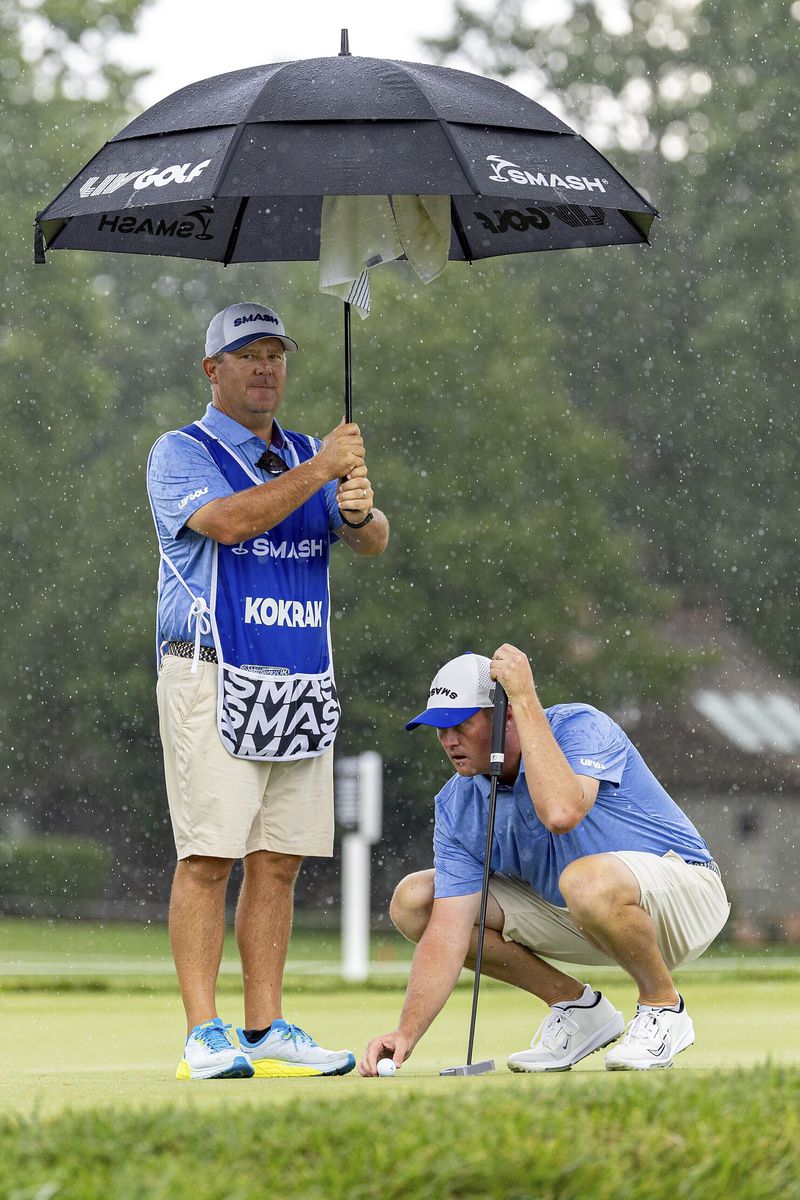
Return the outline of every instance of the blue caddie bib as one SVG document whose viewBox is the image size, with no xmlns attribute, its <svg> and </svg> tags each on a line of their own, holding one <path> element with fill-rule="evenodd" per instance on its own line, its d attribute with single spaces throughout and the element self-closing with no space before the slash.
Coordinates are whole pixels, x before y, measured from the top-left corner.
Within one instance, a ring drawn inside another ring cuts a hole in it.
<svg viewBox="0 0 800 1200">
<path fill-rule="evenodd" d="M 288 762 L 321 754 L 333 745 L 341 714 L 333 675 L 330 634 L 329 559 L 330 535 L 325 498 L 321 490 L 272 529 L 234 547 L 215 542 L 209 606 L 195 597 L 198 645 L 200 631 L 212 633 L 218 659 L 218 729 L 225 748 L 237 758 Z M 263 483 L 243 460 L 198 421 L 180 431 L 203 445 L 235 492 Z M 284 429 L 294 466 L 316 455 L 316 446 L 312 439 Z"/>
</svg>

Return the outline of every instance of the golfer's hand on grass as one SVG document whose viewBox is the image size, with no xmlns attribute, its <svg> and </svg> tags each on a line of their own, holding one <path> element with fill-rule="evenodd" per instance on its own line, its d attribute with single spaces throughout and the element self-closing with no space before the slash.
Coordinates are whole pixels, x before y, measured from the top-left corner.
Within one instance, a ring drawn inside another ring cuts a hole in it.
<svg viewBox="0 0 800 1200">
<path fill-rule="evenodd" d="M 346 478 L 341 479 L 336 495 L 337 504 L 344 517 L 354 523 L 364 519 L 374 506 L 374 496 L 372 486 L 367 476 L 366 464 L 362 463 L 349 473 Z"/>
<path fill-rule="evenodd" d="M 398 1031 L 374 1038 L 370 1041 L 358 1066 L 358 1071 L 364 1077 L 377 1076 L 377 1064 L 380 1059 L 387 1058 L 393 1059 L 395 1066 L 399 1068 L 410 1054 L 411 1050 L 410 1040 Z"/>
<path fill-rule="evenodd" d="M 490 672 L 491 677 L 502 685 L 512 705 L 535 694 L 535 686 L 531 666 L 527 657 L 522 651 L 510 644 L 502 644 L 491 659 Z"/>
</svg>

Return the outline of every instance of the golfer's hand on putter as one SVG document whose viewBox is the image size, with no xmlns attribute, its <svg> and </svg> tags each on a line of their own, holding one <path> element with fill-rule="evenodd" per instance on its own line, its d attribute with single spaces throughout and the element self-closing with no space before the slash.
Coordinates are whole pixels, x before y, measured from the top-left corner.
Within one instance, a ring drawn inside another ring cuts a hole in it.
<svg viewBox="0 0 800 1200">
<path fill-rule="evenodd" d="M 535 695 L 535 686 L 531 666 L 527 656 L 520 650 L 512 645 L 505 643 L 496 650 L 490 665 L 490 676 L 502 685 L 512 705 Z"/>
<path fill-rule="evenodd" d="M 377 1076 L 377 1062 L 383 1058 L 392 1058 L 398 1069 L 403 1063 L 410 1053 L 410 1040 L 399 1032 L 395 1032 L 373 1038 L 368 1044 L 362 1059 L 358 1065 L 358 1071 L 363 1077 Z"/>
<path fill-rule="evenodd" d="M 359 426 L 354 423 L 347 423 L 343 420 L 322 440 L 322 445 L 317 455 L 317 461 L 324 465 L 329 479 L 345 479 L 355 470 L 364 465 L 365 449 Z"/>
</svg>

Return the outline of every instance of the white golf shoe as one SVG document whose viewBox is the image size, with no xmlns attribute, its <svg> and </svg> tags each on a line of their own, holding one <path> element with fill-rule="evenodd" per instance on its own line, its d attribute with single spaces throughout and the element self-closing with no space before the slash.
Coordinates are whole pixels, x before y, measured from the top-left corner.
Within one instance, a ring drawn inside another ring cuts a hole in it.
<svg viewBox="0 0 800 1200">
<path fill-rule="evenodd" d="M 534 1035 L 530 1050 L 514 1053 L 507 1060 L 508 1069 L 519 1072 L 567 1071 L 576 1063 L 595 1051 L 608 1045 L 620 1035 L 624 1028 L 624 1017 L 600 992 L 596 992 L 587 985 L 581 998 L 576 1002 L 555 1004 Z"/>
<path fill-rule="evenodd" d="M 605 1066 L 607 1070 L 646 1070 L 672 1068 L 674 1056 L 694 1044 L 694 1028 L 681 997 L 679 1011 L 672 1008 L 639 1007 L 622 1041 L 606 1054 Z"/>
<path fill-rule="evenodd" d="M 355 1056 L 348 1050 L 329 1051 L 320 1047 L 312 1037 L 299 1027 L 280 1019 L 276 1019 L 259 1041 L 251 1042 L 242 1028 L 237 1030 L 239 1041 L 251 1060 L 256 1078 L 297 1077 L 345 1075 L 355 1067 Z"/>
<path fill-rule="evenodd" d="M 225 1024 L 217 1017 L 193 1028 L 187 1037 L 183 1055 L 176 1071 L 176 1079 L 212 1079 L 251 1078 L 255 1072 L 249 1058 L 229 1032 L 231 1026 Z"/>
</svg>

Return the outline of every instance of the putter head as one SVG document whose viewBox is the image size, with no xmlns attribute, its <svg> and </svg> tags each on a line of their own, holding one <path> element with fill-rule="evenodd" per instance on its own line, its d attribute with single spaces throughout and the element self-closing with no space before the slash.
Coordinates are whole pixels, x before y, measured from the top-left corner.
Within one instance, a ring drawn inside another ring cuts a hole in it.
<svg viewBox="0 0 800 1200">
<path fill-rule="evenodd" d="M 456 1067 L 448 1068 L 440 1071 L 440 1076 L 464 1076 L 475 1075 L 490 1072 L 495 1070 L 495 1065 L 494 1060 L 484 1060 L 479 1062 Z"/>
</svg>

